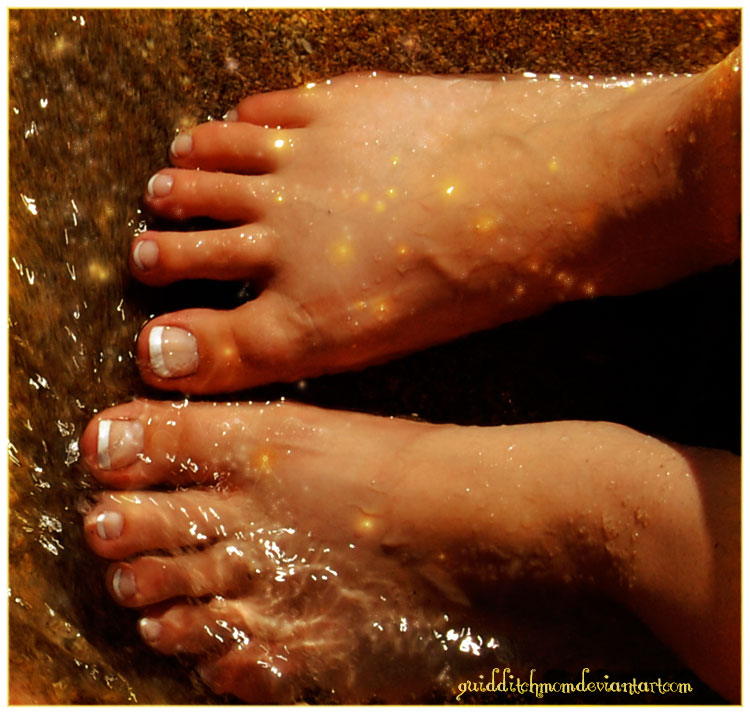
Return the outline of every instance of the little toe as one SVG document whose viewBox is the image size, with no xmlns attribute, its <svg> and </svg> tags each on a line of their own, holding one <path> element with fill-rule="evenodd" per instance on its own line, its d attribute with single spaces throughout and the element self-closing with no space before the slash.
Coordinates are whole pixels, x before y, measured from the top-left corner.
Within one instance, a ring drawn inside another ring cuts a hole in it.
<svg viewBox="0 0 750 714">
<path fill-rule="evenodd" d="M 213 121 L 195 127 L 192 131 L 179 134 L 173 141 L 170 150 L 171 161 L 177 166 L 185 168 L 197 168 L 214 171 L 225 171 L 243 174 L 259 174 L 274 171 L 288 158 L 294 142 L 289 131 L 270 130 L 247 122 L 229 122 Z"/>
<path fill-rule="evenodd" d="M 265 127 L 296 128 L 307 126 L 312 118 L 312 109 L 306 89 L 313 86 L 308 84 L 306 88 L 281 90 L 253 95 L 244 99 L 229 113 L 228 117 L 234 117 L 242 122 L 247 122 Z"/>
<path fill-rule="evenodd" d="M 291 381 L 311 374 L 317 367 L 313 360 L 318 344 L 318 335 L 308 313 L 300 305 L 267 288 L 257 299 L 232 310 L 191 309 L 158 317 L 143 328 L 138 340 L 137 355 L 142 379 L 150 385 L 161 389 L 181 391 L 185 393 L 223 393 L 276 381 Z"/>
<path fill-rule="evenodd" d="M 196 669 L 205 683 L 217 694 L 230 693 L 251 704 L 285 704 L 300 703 L 305 693 L 302 681 L 307 677 L 300 677 L 300 662 L 290 657 L 285 647 L 264 642 L 254 642 L 250 637 L 248 642 L 236 641 L 246 634 L 243 630 L 235 639 L 234 646 L 226 650 L 221 656 L 205 657 Z"/>
<path fill-rule="evenodd" d="M 109 592 L 119 604 L 129 607 L 142 607 L 179 597 L 198 597 L 246 593 L 252 587 L 251 580 L 257 575 L 254 558 L 249 557 L 248 550 L 252 545 L 241 541 L 224 541 L 204 551 L 179 553 L 173 556 L 145 556 L 128 563 L 113 563 L 109 568 L 105 580 Z"/>
<path fill-rule="evenodd" d="M 189 232 L 164 232 L 148 231 L 139 235 L 135 241 L 131 253 L 131 271 L 140 281 L 150 285 L 164 285 L 184 279 L 243 280 L 256 279 L 270 271 L 273 260 L 273 240 L 265 229 L 257 225 L 234 228 Z"/>
<path fill-rule="evenodd" d="M 145 200 L 150 209 L 158 215 L 175 220 L 185 220 L 198 217 L 212 218 L 219 221 L 249 223 L 262 215 L 263 196 L 270 195 L 264 177 L 182 169 L 164 169 L 151 177 L 148 183 Z"/>
<path fill-rule="evenodd" d="M 90 548 L 100 556 L 112 560 L 126 558 L 136 553 L 158 550 L 167 551 L 194 545 L 207 545 L 241 532 L 245 524 L 237 508 L 220 493 L 191 491 L 170 493 L 132 491 L 132 492 L 103 494 L 95 506 L 84 516 L 84 535 Z"/>
</svg>

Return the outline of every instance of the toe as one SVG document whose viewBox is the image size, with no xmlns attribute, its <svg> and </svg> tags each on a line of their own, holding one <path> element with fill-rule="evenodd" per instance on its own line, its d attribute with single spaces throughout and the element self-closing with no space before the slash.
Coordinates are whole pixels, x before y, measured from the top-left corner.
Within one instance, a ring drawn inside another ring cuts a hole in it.
<svg viewBox="0 0 750 714">
<path fill-rule="evenodd" d="M 193 604 L 185 602 L 177 602 L 167 607 L 155 607 L 146 612 L 144 617 L 139 623 L 139 629 L 142 637 L 151 647 L 165 654 L 191 653 L 195 654 L 218 649 L 224 650 L 233 643 L 246 646 L 253 640 L 252 623 L 258 618 L 248 599 L 237 599 L 215 598 L 204 604 Z"/>
<path fill-rule="evenodd" d="M 142 379 L 154 387 L 191 393 L 222 393 L 276 381 L 290 381 L 313 374 L 318 368 L 313 359 L 319 344 L 319 337 L 309 316 L 302 306 L 292 303 L 279 293 L 266 289 L 259 298 L 233 310 L 192 309 L 161 316 L 146 325 L 139 337 L 137 349 L 138 361 Z"/>
<path fill-rule="evenodd" d="M 156 404 L 152 405 L 145 401 L 136 400 L 102 412 L 90 421 L 79 440 L 79 445 L 83 466 L 101 482 L 119 488 L 146 486 L 159 482 L 159 478 L 169 472 L 166 468 L 162 474 L 148 453 L 153 452 L 152 437 L 146 432 L 161 422 L 160 410 Z"/>
<path fill-rule="evenodd" d="M 299 663 L 291 658 L 285 647 L 263 642 L 251 642 L 246 644 L 237 642 L 219 657 L 208 657 L 198 666 L 197 670 L 204 682 L 217 694 L 232 694 L 249 703 L 256 704 L 283 704 L 300 703 L 305 693 L 299 673 Z"/>
<path fill-rule="evenodd" d="M 256 278 L 269 272 L 273 261 L 273 242 L 268 231 L 257 225 L 236 228 L 188 232 L 164 232 L 148 231 L 139 235 L 135 241 L 131 253 L 131 271 L 141 281 L 150 285 L 163 285 L 184 279 L 243 280 Z"/>
<path fill-rule="evenodd" d="M 197 168 L 216 171 L 227 171 L 242 174 L 260 174 L 276 170 L 290 157 L 294 142 L 290 132 L 273 129 L 269 129 L 245 122 L 227 122 L 213 121 L 198 126 L 191 131 L 179 134 L 174 140 L 170 148 L 171 161 L 176 165 L 185 168 Z"/>
<path fill-rule="evenodd" d="M 213 492 L 192 491 L 169 493 L 131 491 L 123 493 L 107 493 L 102 495 L 95 506 L 84 518 L 84 534 L 89 547 L 100 556 L 109 559 L 126 558 L 136 553 L 156 550 L 167 551 L 188 546 L 209 544 L 241 533 L 245 524 L 239 510 L 223 495 Z"/>
<path fill-rule="evenodd" d="M 221 221 L 249 223 L 262 215 L 263 196 L 270 196 L 272 192 L 268 187 L 265 178 L 213 172 L 181 169 L 165 169 L 152 176 L 148 183 L 145 200 L 150 210 L 161 216 L 175 220 L 185 220 L 198 217 L 206 217 Z"/>
<path fill-rule="evenodd" d="M 256 559 L 250 558 L 247 552 L 251 544 L 241 541 L 224 541 L 220 544 L 200 552 L 191 552 L 170 556 L 145 556 L 128 563 L 114 563 L 109 568 L 105 580 L 109 592 L 119 604 L 129 607 L 142 607 L 178 597 L 198 597 L 246 593 L 252 586 L 251 580 L 259 573 L 259 568 L 252 567 Z"/>
<path fill-rule="evenodd" d="M 198 671 L 206 683 L 217 693 L 232 693 L 250 703 L 272 703 L 289 702 L 298 698 L 301 693 L 295 677 L 298 664 L 290 659 L 288 649 L 267 635 L 273 632 L 273 624 L 260 614 L 257 606 L 250 598 L 236 599 L 216 598 L 205 604 L 175 603 L 167 607 L 150 608 L 138 624 L 139 631 L 146 644 L 164 654 L 194 654 L 203 655 Z"/>
<path fill-rule="evenodd" d="M 221 484 L 234 478 L 252 478 L 259 452 L 276 420 L 269 409 L 208 404 L 167 403 L 139 400 L 103 411 L 88 424 L 80 440 L 80 448 L 83 465 L 100 482 L 110 488 L 125 489 L 145 488 L 162 484 L 171 486 Z M 279 404 L 273 407 L 280 409 L 288 405 Z"/>
<path fill-rule="evenodd" d="M 242 100 L 230 114 L 242 122 L 247 122 L 265 127 L 297 128 L 306 126 L 310 123 L 312 116 L 312 107 L 309 101 L 310 97 L 306 88 L 268 92 L 254 95 Z"/>
</svg>

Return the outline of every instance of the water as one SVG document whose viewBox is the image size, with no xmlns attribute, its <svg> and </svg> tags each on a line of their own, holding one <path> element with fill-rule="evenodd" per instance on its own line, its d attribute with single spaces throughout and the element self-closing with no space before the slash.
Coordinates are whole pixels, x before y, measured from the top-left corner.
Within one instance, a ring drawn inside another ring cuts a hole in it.
<svg viewBox="0 0 750 714">
<path fill-rule="evenodd" d="M 77 468 L 77 438 L 91 413 L 142 391 L 133 371 L 133 338 L 144 316 L 129 298 L 130 285 L 124 269 L 127 244 L 139 222 L 138 197 L 159 142 L 133 139 L 133 111 L 162 94 L 166 78 L 157 72 L 130 77 L 137 63 L 167 61 L 169 24 L 149 29 L 144 42 L 132 43 L 113 57 L 110 49 L 119 43 L 118 23 L 74 13 L 16 13 L 11 20 L 15 54 L 11 61 L 10 132 L 15 157 L 10 170 L 10 270 L 9 281 L 11 360 L 11 517 L 11 648 L 23 680 L 28 680 L 40 702 L 113 702 L 142 701 L 129 682 L 130 660 L 141 650 L 130 628 L 107 630 L 107 620 L 118 615 L 102 587 L 100 563 L 85 554 L 79 524 L 78 501 L 90 492 L 91 480 Z M 164 102 L 164 116 L 143 124 L 144 134 L 165 133 L 164 123 L 175 123 L 175 115 Z M 114 658 L 102 653 L 100 641 L 122 639 Z M 143 696 L 156 702 L 164 695 L 156 690 Z"/>
<path fill-rule="evenodd" d="M 94 485 L 77 463 L 77 439 L 93 412 L 146 392 L 131 359 L 137 330 L 151 314 L 183 306 L 198 293 L 205 303 L 225 306 L 253 295 L 251 287 L 236 284 L 216 298 L 203 291 L 140 289 L 126 277 L 126 255 L 133 234 L 144 225 L 138 202 L 148 178 L 165 163 L 169 144 L 179 129 L 224 113 L 245 93 L 321 80 L 345 70 L 380 68 L 395 71 L 604 72 L 693 71 L 721 58 L 739 39 L 739 12 L 658 13 L 640 21 L 635 13 L 479 11 L 465 12 L 112 12 L 12 11 L 9 101 L 10 181 L 9 319 L 10 629 L 11 687 L 15 701 L 39 703 L 220 703 L 181 662 L 153 654 L 136 635 L 137 614 L 114 606 L 103 586 L 104 563 L 85 550 L 78 511 Z M 608 418 L 684 441 L 731 448 L 738 443 L 736 381 L 733 371 L 737 273 L 729 271 L 654 298 L 568 309 L 362 373 L 307 381 L 303 385 L 255 390 L 258 398 L 292 397 L 320 404 L 443 421 L 484 424 L 563 418 Z M 565 649 L 565 637 L 556 640 L 540 625 L 527 641 L 547 637 L 546 650 Z M 565 608 L 573 632 L 592 617 Z M 685 395 L 678 376 L 700 375 Z M 656 335 L 644 357 L 642 330 Z M 665 381 L 679 363 L 684 371 Z M 713 314 L 730 315 L 717 325 Z"/>
</svg>

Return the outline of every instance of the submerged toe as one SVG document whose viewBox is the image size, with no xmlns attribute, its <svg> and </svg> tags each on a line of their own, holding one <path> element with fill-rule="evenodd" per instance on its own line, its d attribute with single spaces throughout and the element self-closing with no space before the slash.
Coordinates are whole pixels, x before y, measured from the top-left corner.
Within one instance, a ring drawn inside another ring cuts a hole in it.
<svg viewBox="0 0 750 714">
<path fill-rule="evenodd" d="M 230 537 L 242 530 L 243 522 L 238 510 L 226 496 L 218 492 L 188 491 L 166 493 L 142 491 L 104 493 L 84 519 L 84 530 L 88 544 L 100 556 L 110 559 L 124 558 L 136 553 L 155 550 L 167 551 L 187 546 L 204 546 Z"/>
<path fill-rule="evenodd" d="M 109 592 L 118 603 L 128 607 L 142 607 L 180 597 L 198 598 L 217 595 L 226 596 L 244 594 L 252 587 L 252 580 L 260 571 L 258 560 L 250 555 L 251 545 L 238 540 L 231 539 L 204 550 L 197 551 L 177 552 L 172 555 L 147 555 L 129 562 L 112 564 L 105 578 Z"/>
</svg>

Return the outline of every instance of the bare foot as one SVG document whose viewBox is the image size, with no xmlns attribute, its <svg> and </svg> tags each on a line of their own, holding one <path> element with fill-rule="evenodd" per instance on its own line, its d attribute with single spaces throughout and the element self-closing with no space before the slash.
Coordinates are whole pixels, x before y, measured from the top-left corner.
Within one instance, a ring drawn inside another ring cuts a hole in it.
<svg viewBox="0 0 750 714">
<path fill-rule="evenodd" d="M 739 55 L 717 67 L 697 77 L 627 78 L 618 82 L 573 81 L 568 78 L 444 78 L 361 75 L 345 76 L 311 87 L 252 96 L 238 105 L 230 121 L 214 121 L 177 136 L 169 153 L 176 168 L 159 171 L 149 182 L 146 203 L 155 214 L 179 220 L 202 216 L 228 223 L 228 227 L 201 231 L 147 232 L 136 237 L 130 265 L 137 279 L 156 286 L 187 278 L 256 280 L 261 296 L 233 311 L 188 310 L 155 318 L 141 333 L 138 355 L 143 378 L 153 386 L 193 393 L 217 392 L 359 367 L 537 312 L 559 301 L 644 290 L 738 256 L 739 178 Z"/>
<path fill-rule="evenodd" d="M 736 674 L 736 618 L 740 601 L 733 542 L 737 484 L 735 462 L 713 456 L 710 483 L 718 489 L 718 498 L 701 495 L 704 457 L 689 459 L 665 444 L 616 425 L 570 422 L 490 428 L 442 426 L 323 410 L 283 403 L 262 406 L 137 402 L 106 410 L 87 427 L 80 444 L 86 466 L 108 488 L 85 517 L 85 535 L 93 551 L 113 562 L 107 573 L 108 590 L 120 605 L 144 609 L 139 630 L 147 643 L 164 654 L 194 654 L 203 677 L 216 692 L 230 692 L 247 701 L 296 701 L 305 697 L 344 702 L 408 702 L 455 695 L 458 682 L 509 663 L 510 654 L 497 621 L 504 591 L 523 583 L 548 587 L 554 592 L 594 591 L 616 598 L 636 612 L 704 677 L 725 691 Z M 724 584 L 717 591 L 712 573 Z"/>
</svg>

